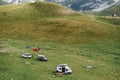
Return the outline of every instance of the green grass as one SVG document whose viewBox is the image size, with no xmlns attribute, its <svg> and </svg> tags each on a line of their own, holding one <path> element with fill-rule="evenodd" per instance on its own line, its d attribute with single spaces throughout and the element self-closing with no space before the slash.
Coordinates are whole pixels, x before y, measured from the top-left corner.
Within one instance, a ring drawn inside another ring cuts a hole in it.
<svg viewBox="0 0 120 80">
<path fill-rule="evenodd" d="M 93 19 L 89 17 L 84 16 L 78 13 L 58 5 L 49 3 L 33 3 L 31 4 L 14 5 L 2 6 L 0 8 L 0 80 L 119 80 L 120 78 L 120 41 L 120 28 L 113 25 L 104 24 L 104 23 L 97 22 Z M 52 72 L 55 71 L 55 67 L 59 64 L 63 64 L 61 63 L 65 63 L 69 65 L 73 71 L 74 72 L 70 75 L 64 75 L 63 77 L 59 77 L 57 76 L 53 77 Z M 48 60 L 47 62 L 42 62 L 37 60 L 37 54 L 40 54 L 39 53 L 43 53 L 47 56 Z M 27 59 L 21 58 L 21 55 L 26 52 L 28 52 L 34 55 L 34 57 L 30 59 Z M 87 69 L 82 67 L 85 65 L 92 65 L 96 67 L 93 69 Z M 37 53 L 32 51 L 33 47 L 39 47 L 42 49 Z M 27 44 L 31 46 L 31 49 L 26 49 Z M 70 11 L 69 13 L 67 12 Z M 29 63 L 27 64 L 24 63 Z"/>
<path fill-rule="evenodd" d="M 97 17 L 97 19 L 103 22 L 105 22 L 112 25 L 120 26 L 120 22 L 119 24 L 120 20 L 120 18 L 118 17 Z"/>
<path fill-rule="evenodd" d="M 120 62 L 118 61 L 120 60 L 115 57 L 120 57 L 119 52 L 120 52 L 119 48 L 120 46 L 114 42 L 106 42 L 108 43 L 102 42 L 97 42 L 86 44 L 68 44 L 52 42 L 32 42 L 31 44 L 31 41 L 21 41 L 9 39 L 10 40 L 3 41 L 2 39 L 1 43 L 4 45 L 8 44 L 6 45 L 9 46 L 2 49 L 8 48 L 9 50 L 10 48 L 10 52 L 5 54 L 0 54 L 1 55 L 0 58 L 1 63 L 0 71 L 2 72 L 0 75 L 1 76 L 0 79 L 3 80 L 15 79 L 20 80 L 33 80 L 33 79 L 37 80 L 41 79 L 48 80 L 69 80 L 84 80 L 88 79 L 97 80 L 107 80 L 107 79 L 111 80 L 116 79 L 114 80 L 119 80 L 119 70 L 120 72 L 119 66 Z M 62 77 L 58 77 L 56 75 L 53 79 L 52 74 L 52 73 L 55 69 L 55 66 L 62 63 L 66 63 L 72 68 L 73 72 L 71 75 L 66 75 Z M 30 49 L 31 50 L 27 50 L 26 48 L 26 44 L 27 46 L 28 44 L 32 46 L 32 48 L 38 46 L 42 49 L 41 50 L 39 53 L 44 53 L 48 58 L 49 59 L 48 62 L 41 62 L 36 60 L 37 56 L 37 54 Z M 29 52 L 33 54 L 34 56 L 33 58 L 29 59 L 27 59 L 21 58 L 21 55 L 25 52 Z M 86 69 L 82 67 L 85 65 L 93 65 L 96 67 L 93 69 Z M 29 62 L 32 64 L 24 64 L 24 62 Z"/>
</svg>

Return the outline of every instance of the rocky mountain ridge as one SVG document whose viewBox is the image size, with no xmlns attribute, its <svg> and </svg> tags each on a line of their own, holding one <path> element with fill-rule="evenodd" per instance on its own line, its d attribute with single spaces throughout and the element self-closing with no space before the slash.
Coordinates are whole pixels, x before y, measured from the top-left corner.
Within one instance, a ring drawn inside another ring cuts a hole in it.
<svg viewBox="0 0 120 80">
<path fill-rule="evenodd" d="M 66 6 L 74 10 L 79 11 L 101 11 L 114 5 L 116 5 L 120 4 L 120 0 L 2 0 L 12 4 L 18 4 L 28 2 L 35 2 L 40 1 L 53 2 L 58 3 L 58 4 Z"/>
</svg>

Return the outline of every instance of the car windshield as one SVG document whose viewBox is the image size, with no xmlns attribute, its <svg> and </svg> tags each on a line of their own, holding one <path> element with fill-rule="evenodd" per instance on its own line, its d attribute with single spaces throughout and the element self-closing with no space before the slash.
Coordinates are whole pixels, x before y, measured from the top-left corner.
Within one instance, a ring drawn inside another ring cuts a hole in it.
<svg viewBox="0 0 120 80">
<path fill-rule="evenodd" d="M 68 65 L 65 64 L 61 64 L 63 65 L 59 65 L 59 67 L 66 67 Z"/>
<path fill-rule="evenodd" d="M 23 54 L 26 56 L 30 56 L 30 54 Z"/>
</svg>

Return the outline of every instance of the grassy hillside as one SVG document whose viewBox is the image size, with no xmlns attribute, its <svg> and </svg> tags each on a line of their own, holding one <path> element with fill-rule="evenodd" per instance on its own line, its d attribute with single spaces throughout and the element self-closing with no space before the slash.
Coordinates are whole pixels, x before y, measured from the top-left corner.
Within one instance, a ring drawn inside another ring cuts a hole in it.
<svg viewBox="0 0 120 80">
<path fill-rule="evenodd" d="M 102 23 L 98 22 L 92 18 L 84 16 L 67 8 L 55 4 L 49 3 L 45 3 L 41 2 L 43 3 L 33 3 L 27 4 L 13 5 L 1 6 L 0 9 L 0 80 L 119 80 L 120 78 L 120 67 L 119 69 L 120 63 L 120 34 L 120 28 L 113 25 L 109 25 Z M 70 75 L 65 75 L 61 77 L 57 76 L 53 76 L 52 72 L 55 71 L 55 67 L 59 64 L 63 64 L 61 63 L 65 63 L 69 65 L 73 71 L 74 72 Z M 48 62 L 45 62 L 37 61 L 37 55 L 42 53 L 43 54 L 44 53 L 48 58 Z M 30 52 L 29 53 L 33 54 L 34 58 L 28 59 L 21 58 L 21 55 L 26 52 Z M 42 49 L 38 52 L 33 52 L 31 49 L 35 47 L 39 47 Z M 85 65 L 90 65 L 95 67 L 91 69 L 84 68 Z M 30 49 L 26 49 L 27 44 L 28 45 L 32 46 L 31 47 Z"/>
<path fill-rule="evenodd" d="M 113 25 L 120 26 L 120 22 L 119 24 L 120 20 L 120 18 L 118 17 L 96 17 L 96 19 L 102 22 L 107 23 Z"/>
<path fill-rule="evenodd" d="M 113 6 L 100 12 L 99 14 L 98 12 L 98 15 L 105 16 L 112 16 L 113 13 L 114 15 L 114 13 L 118 15 L 119 17 L 120 15 L 120 5 L 116 5 L 114 6 Z"/>
<path fill-rule="evenodd" d="M 25 4 L 19 5 L 15 5 L 1 6 L 0 11 L 0 13 L 1 17 L 0 17 L 2 20 L 2 21 L 6 20 L 4 21 L 8 20 L 6 21 L 11 21 L 18 20 L 16 21 L 22 20 L 37 19 L 45 17 L 50 17 L 61 16 L 61 15 L 63 16 L 67 14 L 67 15 L 71 15 L 75 12 L 66 8 L 55 4 L 47 3 L 46 4 L 41 2 L 40 4 L 38 3 Z"/>
<path fill-rule="evenodd" d="M 9 35 L 9 38 L 24 39 L 27 37 L 40 40 L 47 40 L 58 41 L 69 42 L 67 41 L 74 42 L 85 42 L 93 40 L 103 40 L 111 38 L 112 35 L 116 28 L 107 26 L 103 24 L 97 23 L 93 20 L 89 18 L 77 13 L 73 11 L 58 5 L 49 3 L 32 3 L 32 4 L 14 5 L 4 6 L 0 7 L 0 21 L 1 27 L 2 27 L 0 32 L 1 36 L 2 37 L 6 35 Z"/>
</svg>

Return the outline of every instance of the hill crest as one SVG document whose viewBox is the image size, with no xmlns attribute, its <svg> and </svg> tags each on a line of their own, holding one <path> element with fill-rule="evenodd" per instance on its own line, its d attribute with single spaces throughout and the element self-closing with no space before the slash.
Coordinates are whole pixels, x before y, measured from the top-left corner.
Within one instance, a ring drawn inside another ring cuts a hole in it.
<svg viewBox="0 0 120 80">
<path fill-rule="evenodd" d="M 20 21 L 18 20 L 33 19 L 37 19 L 47 17 L 47 18 L 50 17 L 66 16 L 71 15 L 76 15 L 76 14 L 80 15 L 80 13 L 78 13 L 66 7 L 60 5 L 54 4 L 56 3 L 41 2 L 37 2 L 33 3 L 27 3 L 15 5 L 10 5 L 0 6 L 0 14 L 2 19 L 3 17 L 3 20 L 1 21 L 8 20 L 8 18 L 9 16 L 10 22 L 12 18 L 13 22 L 15 20 Z M 7 19 L 5 19 L 6 17 Z"/>
</svg>

